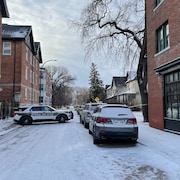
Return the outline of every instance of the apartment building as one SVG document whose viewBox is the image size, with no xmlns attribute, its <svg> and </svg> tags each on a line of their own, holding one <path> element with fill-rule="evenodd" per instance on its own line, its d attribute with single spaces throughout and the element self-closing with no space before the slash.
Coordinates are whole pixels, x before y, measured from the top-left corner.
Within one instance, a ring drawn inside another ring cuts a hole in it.
<svg viewBox="0 0 180 180">
<path fill-rule="evenodd" d="M 40 95 L 39 100 L 40 104 L 52 105 L 52 87 L 51 76 L 49 72 L 48 73 L 47 69 L 42 67 L 41 69 L 40 67 Z"/>
<path fill-rule="evenodd" d="M 148 82 L 149 118 L 149 122 L 150 126 L 163 130 L 165 130 L 180 133 L 180 20 L 179 16 L 180 12 L 180 0 L 146 0 L 146 12 L 147 34 L 147 46 L 148 68 Z"/>
<path fill-rule="evenodd" d="M 2 18 L 8 18 L 9 16 L 8 8 L 7 7 L 6 0 L 1 0 L 0 3 L 0 49 L 2 49 L 1 44 L 2 46 L 2 37 L 1 39 L 2 35 Z M 2 51 L 0 51 L 0 79 L 1 77 L 1 55 Z M 1 88 L 0 90 L 1 92 Z"/>
<path fill-rule="evenodd" d="M 2 24 L 2 69 L 0 83 L 0 87 L 2 90 L 0 93 L 0 101 L 11 101 L 16 105 L 39 104 L 39 63 L 42 63 L 41 51 L 40 42 L 34 42 L 33 34 L 31 26 L 22 26 Z"/>
</svg>

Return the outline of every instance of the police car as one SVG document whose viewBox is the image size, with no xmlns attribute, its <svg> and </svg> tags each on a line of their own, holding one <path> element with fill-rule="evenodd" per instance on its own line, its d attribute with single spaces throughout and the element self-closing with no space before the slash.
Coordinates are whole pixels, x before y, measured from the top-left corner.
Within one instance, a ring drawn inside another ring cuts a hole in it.
<svg viewBox="0 0 180 180">
<path fill-rule="evenodd" d="M 26 107 L 21 107 L 20 106 L 19 111 L 15 112 L 14 119 L 14 121 L 22 125 L 29 125 L 33 123 L 31 122 L 49 121 L 53 121 L 64 122 L 68 120 L 72 119 L 72 113 L 67 111 L 59 110 L 56 109 L 50 106 L 46 105 L 31 105 Z"/>
</svg>

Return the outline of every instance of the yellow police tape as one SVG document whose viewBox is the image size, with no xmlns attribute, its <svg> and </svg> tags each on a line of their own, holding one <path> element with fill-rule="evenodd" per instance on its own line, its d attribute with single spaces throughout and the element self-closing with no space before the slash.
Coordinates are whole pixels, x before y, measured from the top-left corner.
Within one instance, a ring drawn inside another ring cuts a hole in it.
<svg viewBox="0 0 180 180">
<path fill-rule="evenodd" d="M 130 106 L 129 107 L 129 108 L 133 108 L 137 107 L 148 106 L 148 104 L 136 104 L 138 105 Z"/>
</svg>

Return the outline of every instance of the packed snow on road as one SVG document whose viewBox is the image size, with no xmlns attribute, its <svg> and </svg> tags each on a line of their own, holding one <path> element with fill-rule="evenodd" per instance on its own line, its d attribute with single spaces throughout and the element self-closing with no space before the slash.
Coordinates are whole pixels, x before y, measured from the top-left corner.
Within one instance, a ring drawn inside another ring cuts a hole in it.
<svg viewBox="0 0 180 180">
<path fill-rule="evenodd" d="M 0 131 L 0 180 L 102 180 L 176 180 L 180 179 L 180 136 L 175 134 L 170 133 L 151 128 L 148 124 L 142 121 L 142 115 L 139 111 L 135 113 L 138 120 L 139 132 L 139 138 L 137 143 L 135 144 L 125 141 L 107 141 L 98 145 L 94 145 L 93 142 L 92 137 L 79 121 L 79 117 L 75 111 L 74 119 L 66 123 L 40 123 L 27 126 L 23 126 L 12 123 L 7 129 L 0 123 L 3 128 Z"/>
</svg>

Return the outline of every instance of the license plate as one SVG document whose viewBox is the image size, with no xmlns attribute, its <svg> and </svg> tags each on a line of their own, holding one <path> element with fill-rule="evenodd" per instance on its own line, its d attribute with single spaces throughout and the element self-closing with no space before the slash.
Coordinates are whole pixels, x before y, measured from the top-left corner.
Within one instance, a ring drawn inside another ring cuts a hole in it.
<svg viewBox="0 0 180 180">
<path fill-rule="evenodd" d="M 116 124 L 125 124 L 126 122 L 126 120 L 115 120 L 117 119 L 113 120 L 113 123 Z"/>
</svg>

